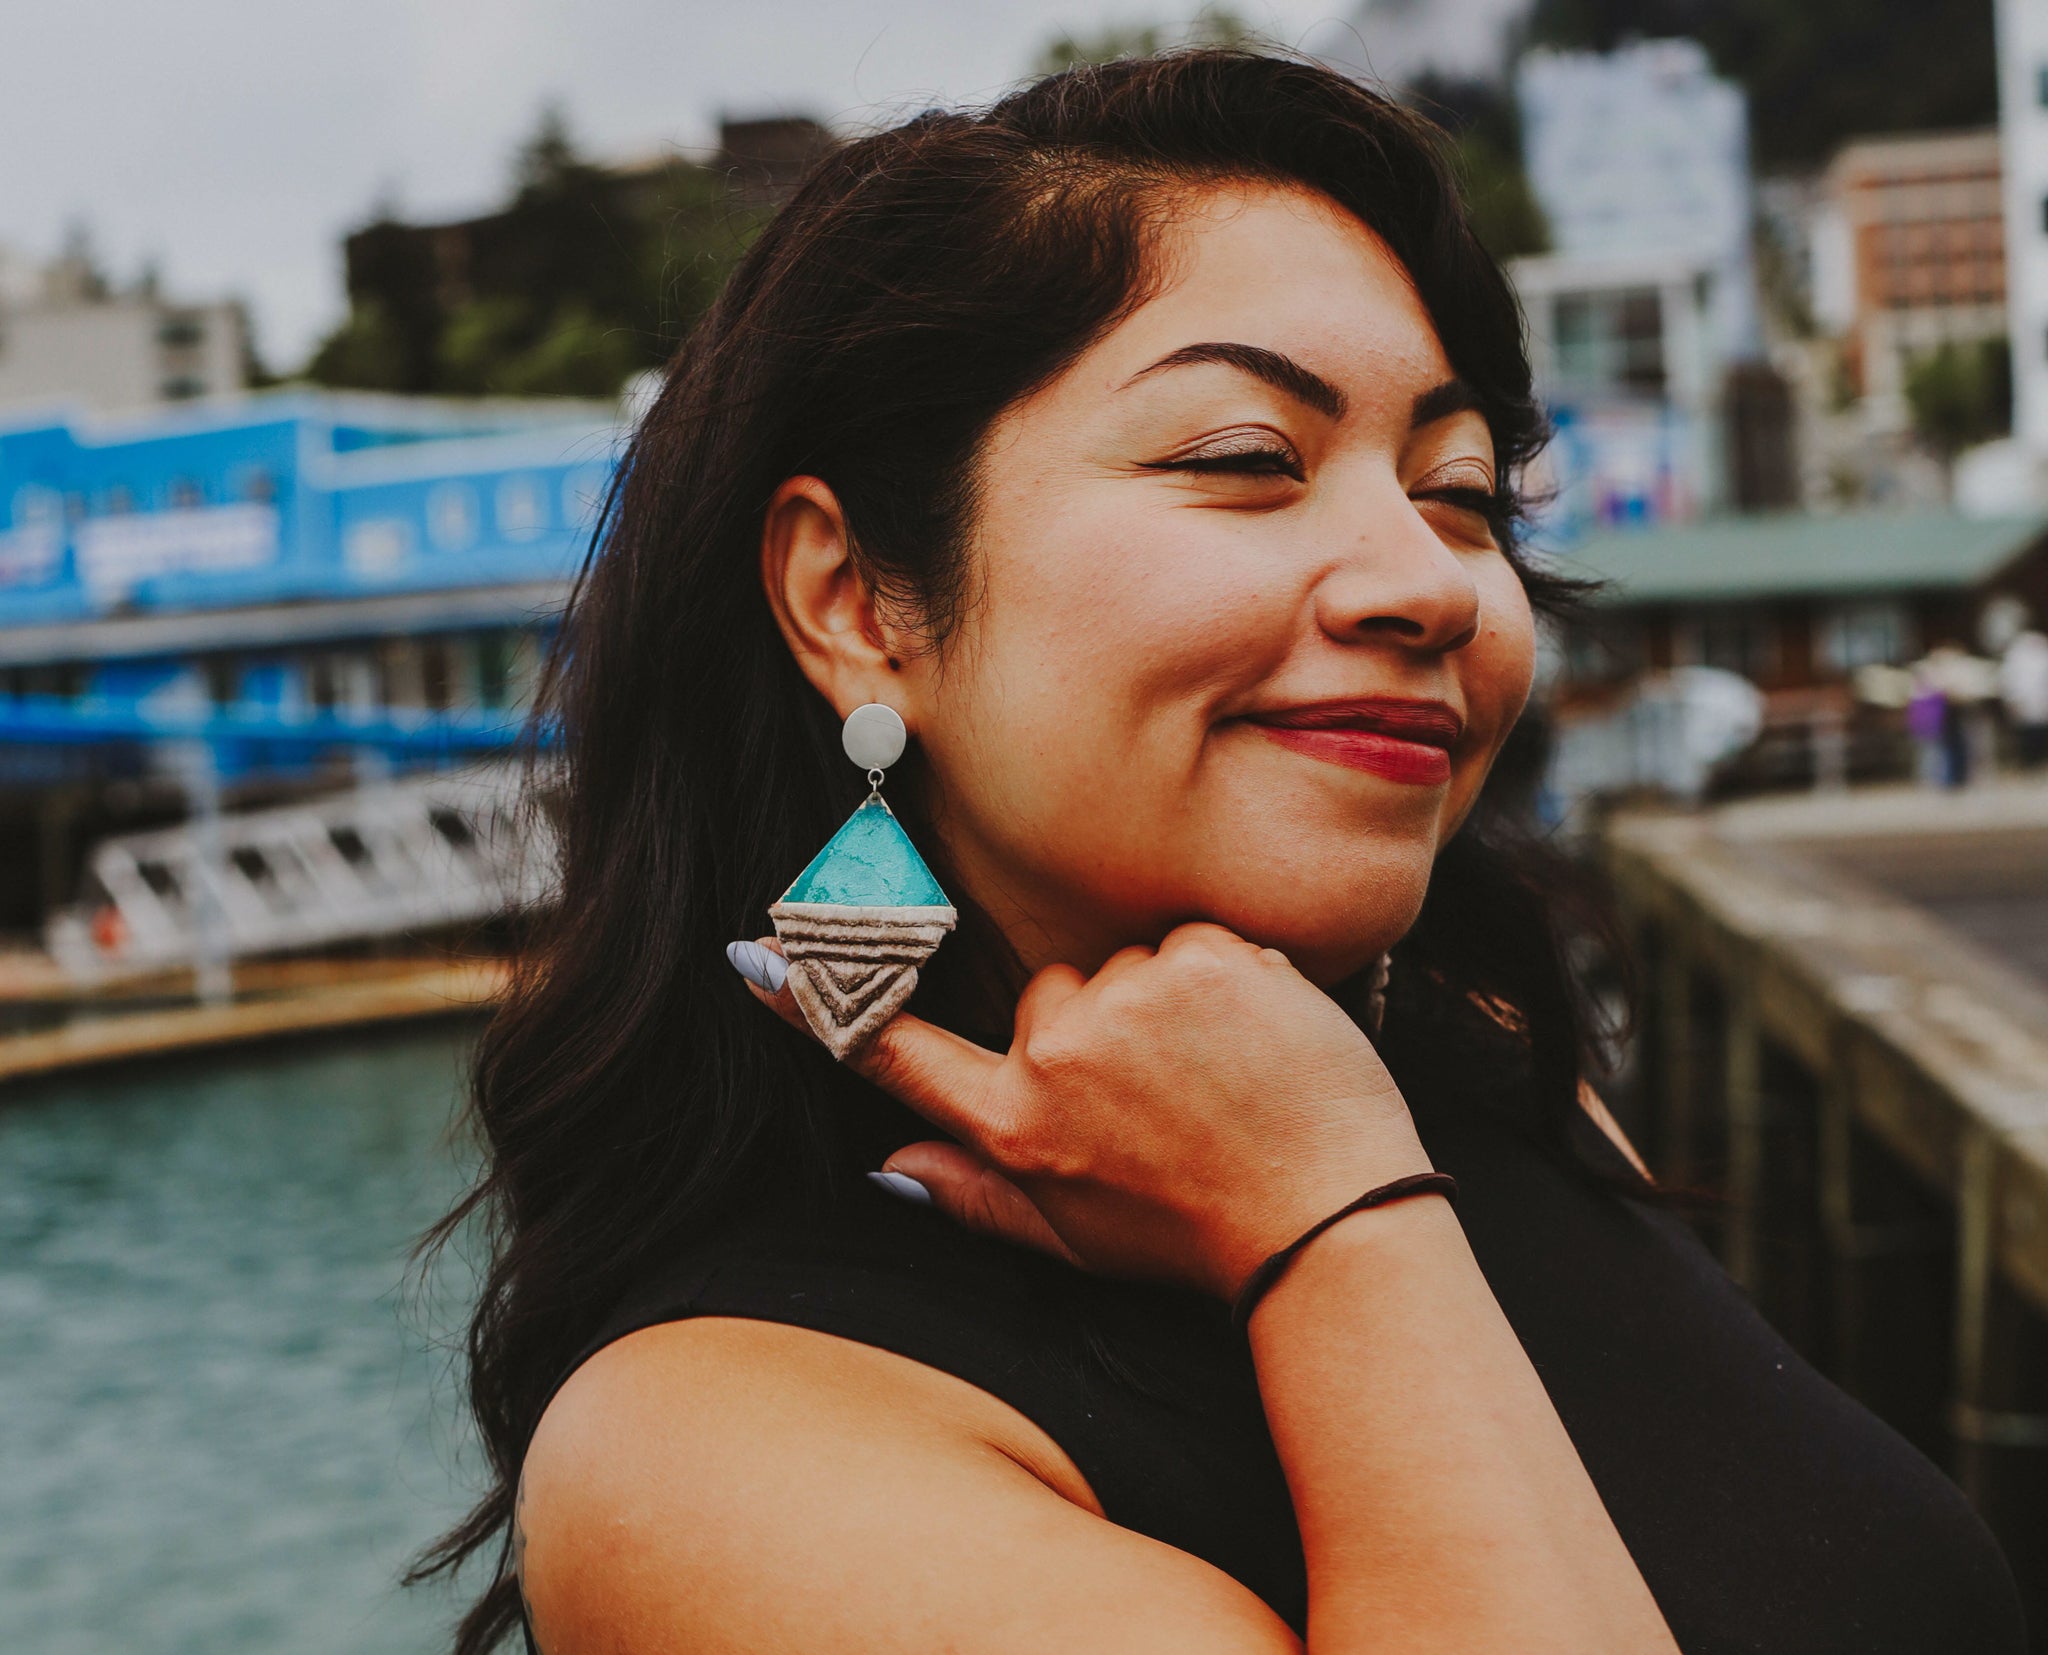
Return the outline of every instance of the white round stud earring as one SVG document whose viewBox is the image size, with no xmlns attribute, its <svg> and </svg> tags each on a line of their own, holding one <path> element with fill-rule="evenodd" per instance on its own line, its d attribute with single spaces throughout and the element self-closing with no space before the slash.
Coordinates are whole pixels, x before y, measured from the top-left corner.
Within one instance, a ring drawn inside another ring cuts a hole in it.
<svg viewBox="0 0 2048 1655">
<path fill-rule="evenodd" d="M 900 759 L 907 745 L 907 729 L 901 716 L 890 706 L 880 703 L 869 703 L 856 708 L 846 717 L 842 732 L 842 746 L 848 758 L 863 769 L 872 772 L 884 771 Z M 879 776 L 872 776 L 872 780 L 879 786 Z"/>
</svg>

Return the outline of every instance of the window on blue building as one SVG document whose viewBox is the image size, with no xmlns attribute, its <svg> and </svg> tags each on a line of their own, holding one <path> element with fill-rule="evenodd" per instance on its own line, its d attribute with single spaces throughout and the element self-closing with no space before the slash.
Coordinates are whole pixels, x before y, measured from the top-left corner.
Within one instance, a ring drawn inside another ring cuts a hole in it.
<svg viewBox="0 0 2048 1655">
<path fill-rule="evenodd" d="M 199 481 L 188 477 L 172 479 L 167 489 L 167 504 L 172 509 L 193 509 L 203 505 L 203 492 Z"/>
<path fill-rule="evenodd" d="M 437 711 L 447 710 L 452 700 L 453 673 L 448 640 L 440 639 L 423 640 L 420 651 L 420 675 L 422 698 L 426 708 Z"/>
<path fill-rule="evenodd" d="M 200 664 L 210 700 L 217 709 L 231 706 L 238 698 L 238 670 L 232 657 L 216 655 L 208 657 Z"/>
<path fill-rule="evenodd" d="M 501 709 L 507 705 L 510 684 L 513 637 L 510 633 L 499 631 L 482 634 L 476 641 L 477 694 L 480 705 L 486 709 Z"/>
</svg>

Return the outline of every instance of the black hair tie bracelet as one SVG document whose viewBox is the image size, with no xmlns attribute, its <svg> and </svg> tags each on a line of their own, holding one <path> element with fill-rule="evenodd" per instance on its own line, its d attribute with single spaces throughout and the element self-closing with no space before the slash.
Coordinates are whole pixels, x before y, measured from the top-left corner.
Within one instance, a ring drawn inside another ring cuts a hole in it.
<svg viewBox="0 0 2048 1655">
<path fill-rule="evenodd" d="M 1316 1223 L 1290 1244 L 1267 1257 L 1254 1270 L 1236 1296 L 1232 1308 L 1232 1326 L 1239 1334 L 1244 1333 L 1255 1307 L 1289 1267 L 1298 1254 L 1325 1231 L 1352 1214 L 1421 1194 L 1441 1194 L 1448 1200 L 1455 1201 L 1456 1183 L 1450 1175 L 1434 1171 L 1403 1176 L 1373 1189 Z"/>
</svg>

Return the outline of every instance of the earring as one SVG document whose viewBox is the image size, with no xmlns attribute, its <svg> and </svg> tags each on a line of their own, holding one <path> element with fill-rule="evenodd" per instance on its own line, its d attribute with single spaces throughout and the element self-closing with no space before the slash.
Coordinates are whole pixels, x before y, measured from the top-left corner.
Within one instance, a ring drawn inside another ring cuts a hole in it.
<svg viewBox="0 0 2048 1655">
<path fill-rule="evenodd" d="M 849 759 L 868 771 L 871 793 L 768 912 L 789 962 L 788 983 L 812 1030 L 842 1062 L 894 1016 L 917 987 L 918 967 L 930 958 L 956 921 L 956 911 L 879 792 L 886 769 L 901 757 L 908 737 L 902 718 L 889 706 L 875 702 L 856 708 L 846 719 L 841 740 Z"/>
</svg>

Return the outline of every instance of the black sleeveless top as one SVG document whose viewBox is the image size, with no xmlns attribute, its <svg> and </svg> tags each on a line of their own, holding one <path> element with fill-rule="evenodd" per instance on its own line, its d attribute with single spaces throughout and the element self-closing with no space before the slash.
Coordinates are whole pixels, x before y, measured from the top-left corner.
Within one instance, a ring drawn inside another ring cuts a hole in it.
<svg viewBox="0 0 2048 1655">
<path fill-rule="evenodd" d="M 1478 1107 L 1416 1110 L 1428 1154 L 1460 1184 L 1456 1211 L 1485 1274 L 1685 1655 L 2021 1655 L 2028 1645 L 2016 1592 L 2001 1552 L 1954 1485 L 1911 1446 L 1806 1364 L 1773 1332 L 1679 1219 L 1603 1190 Z M 695 1315 L 738 1316 L 808 1327 L 894 1352 L 963 1378 L 1019 1410 L 1062 1446 L 1114 1521 L 1203 1558 L 1240 1580 L 1300 1633 L 1307 1619 L 1304 1562 L 1284 1478 L 1265 1426 L 1253 1366 L 1221 1303 L 1182 1290 L 1100 1281 L 1029 1251 L 967 1234 L 934 1210 L 900 1202 L 849 1170 L 841 1200 L 770 1211 L 661 1263 L 614 1311 L 584 1357 L 630 1331 Z M 906 1113 L 893 1116 L 895 1145 L 933 1134 Z M 1588 1156 L 1617 1152 L 1589 1125 Z"/>
</svg>

